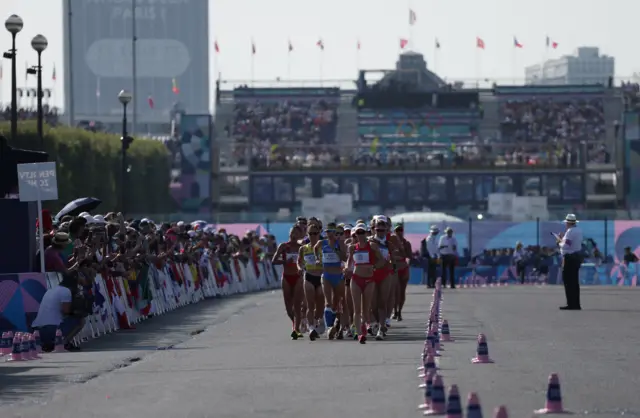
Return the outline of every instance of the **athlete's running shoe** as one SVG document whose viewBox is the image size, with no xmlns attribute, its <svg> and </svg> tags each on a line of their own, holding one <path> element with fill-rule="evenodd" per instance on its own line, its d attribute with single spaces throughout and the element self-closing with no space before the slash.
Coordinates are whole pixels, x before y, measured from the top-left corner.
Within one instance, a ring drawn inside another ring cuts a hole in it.
<svg viewBox="0 0 640 418">
<path fill-rule="evenodd" d="M 384 336 L 383 333 L 382 328 L 380 328 L 377 333 L 375 337 L 375 338 L 377 341 L 381 341 L 384 340 Z"/>
<path fill-rule="evenodd" d="M 354 340 L 358 340 L 360 339 L 358 334 L 357 333 L 353 333 L 352 337 Z"/>
<path fill-rule="evenodd" d="M 399 322 L 403 320 L 401 312 L 399 312 L 397 316 L 397 321 Z"/>
<path fill-rule="evenodd" d="M 392 316 L 391 315 L 391 319 L 395 319 L 393 320 L 397 319 L 398 316 L 397 312 L 394 312 Z"/>
<path fill-rule="evenodd" d="M 336 337 L 336 339 L 339 340 L 343 340 L 344 338 L 344 333 L 342 329 L 341 329 L 337 332 Z"/>
<path fill-rule="evenodd" d="M 292 340 L 296 340 L 298 339 L 298 335 L 297 331 L 293 330 L 290 335 L 290 336 Z"/>
<path fill-rule="evenodd" d="M 309 333 L 309 337 L 311 341 L 315 341 L 318 336 L 319 336 L 318 332 L 314 329 Z"/>
<path fill-rule="evenodd" d="M 329 340 L 333 340 L 335 338 L 336 334 L 339 329 L 339 327 L 332 326 L 334 327 L 330 327 L 328 331 L 328 338 Z"/>
<path fill-rule="evenodd" d="M 367 339 L 366 335 L 364 334 L 363 334 L 358 337 L 358 338 L 359 343 L 361 344 L 365 344 Z"/>
<path fill-rule="evenodd" d="M 385 320 L 385 324 L 387 328 L 391 327 L 391 320 L 392 319 L 388 318 Z"/>
</svg>

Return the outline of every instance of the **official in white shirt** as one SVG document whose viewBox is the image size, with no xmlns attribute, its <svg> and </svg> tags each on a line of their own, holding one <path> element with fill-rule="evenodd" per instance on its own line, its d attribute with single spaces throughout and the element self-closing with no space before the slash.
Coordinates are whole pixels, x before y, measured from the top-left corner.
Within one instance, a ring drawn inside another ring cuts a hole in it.
<svg viewBox="0 0 640 418">
<path fill-rule="evenodd" d="M 442 262 L 442 282 L 443 286 L 446 286 L 448 275 L 450 282 L 450 288 L 455 289 L 455 268 L 457 256 L 457 239 L 453 236 L 453 232 L 452 228 L 448 227 L 445 230 L 446 235 L 442 236 L 439 241 L 438 249 Z"/>
<path fill-rule="evenodd" d="M 434 288 L 437 277 L 437 270 L 440 263 L 439 240 L 438 241 L 439 229 L 435 224 L 430 227 L 430 233 L 423 241 L 421 247 L 422 257 L 426 258 L 428 263 L 427 270 L 427 284 L 428 288 Z"/>
<path fill-rule="evenodd" d="M 516 244 L 513 255 L 513 263 L 516 267 L 516 273 L 520 280 L 520 284 L 524 284 L 525 278 L 526 267 L 525 260 L 527 256 L 527 252 L 524 248 L 522 242 L 518 241 Z"/>
<path fill-rule="evenodd" d="M 562 234 L 557 236 L 557 240 L 563 260 L 563 266 L 562 277 L 565 290 L 567 305 L 560 308 L 562 310 L 581 310 L 579 278 L 579 272 L 582 262 L 582 248 L 583 234 L 581 230 L 577 225 L 578 221 L 574 214 L 568 214 L 565 219 L 566 231 Z"/>
</svg>

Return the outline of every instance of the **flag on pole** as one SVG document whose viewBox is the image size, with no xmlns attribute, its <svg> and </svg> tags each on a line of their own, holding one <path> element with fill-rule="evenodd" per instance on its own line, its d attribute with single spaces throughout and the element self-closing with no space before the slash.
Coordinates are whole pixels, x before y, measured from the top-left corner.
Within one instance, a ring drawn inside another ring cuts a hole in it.
<svg viewBox="0 0 640 418">
<path fill-rule="evenodd" d="M 549 36 L 547 36 L 546 39 L 546 46 L 547 48 L 551 47 L 551 48 L 555 49 L 558 47 L 558 43 L 554 41 L 551 40 Z"/>
<path fill-rule="evenodd" d="M 435 47 L 436 49 L 440 49 L 441 46 L 439 41 L 437 37 L 435 40 Z"/>
<path fill-rule="evenodd" d="M 361 48 L 361 44 L 360 40 L 357 40 L 357 50 L 360 50 Z"/>
<path fill-rule="evenodd" d="M 409 24 L 413 26 L 416 23 L 417 19 L 416 13 L 411 9 L 409 9 Z"/>
<path fill-rule="evenodd" d="M 252 39 L 252 55 L 255 55 L 256 53 L 256 46 L 254 41 Z"/>
<path fill-rule="evenodd" d="M 316 42 L 316 46 L 320 48 L 322 50 L 324 50 L 324 43 L 322 39 L 320 39 Z"/>
<path fill-rule="evenodd" d="M 52 80 L 55 81 L 57 80 L 56 69 L 55 65 L 53 66 L 52 75 Z"/>
<path fill-rule="evenodd" d="M 180 91 L 178 87 L 177 82 L 175 78 L 172 78 L 172 92 L 177 95 L 178 93 L 179 95 Z"/>
<path fill-rule="evenodd" d="M 517 48 L 523 48 L 523 44 L 520 43 L 514 35 L 513 39 L 514 47 Z"/>
<path fill-rule="evenodd" d="M 476 37 L 476 47 L 479 49 L 485 49 L 485 43 L 483 39 L 479 37 Z"/>
<path fill-rule="evenodd" d="M 407 39 L 401 38 L 400 41 L 400 48 L 403 49 L 408 45 L 409 41 Z"/>
<path fill-rule="evenodd" d="M 293 46 L 290 40 L 288 42 L 288 51 L 291 52 L 293 51 Z"/>
<path fill-rule="evenodd" d="M 214 48 L 216 53 L 220 53 L 220 50 L 219 45 L 216 39 L 214 42 Z"/>
<path fill-rule="evenodd" d="M 154 109 L 154 101 L 151 95 L 149 95 L 148 98 L 148 104 L 151 109 Z"/>
</svg>

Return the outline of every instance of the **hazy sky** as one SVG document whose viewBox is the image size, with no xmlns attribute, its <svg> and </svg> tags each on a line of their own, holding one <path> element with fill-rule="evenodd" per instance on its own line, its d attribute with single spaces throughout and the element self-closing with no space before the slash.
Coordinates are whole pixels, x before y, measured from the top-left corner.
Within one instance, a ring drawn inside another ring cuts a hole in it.
<svg viewBox="0 0 640 418">
<path fill-rule="evenodd" d="M 640 3 L 629 0 L 616 0 L 612 3 L 590 0 L 547 0 L 529 1 L 505 0 L 414 0 L 410 2 L 385 0 L 324 0 L 320 2 L 305 0 L 210 0 L 211 77 L 221 71 L 223 79 L 244 80 L 254 80 L 271 80 L 277 77 L 305 80 L 327 79 L 355 79 L 357 66 L 364 69 L 386 69 L 394 67 L 399 51 L 399 38 L 411 39 L 410 49 L 424 54 L 430 68 L 449 80 L 483 78 L 490 78 L 509 83 L 522 79 L 525 65 L 541 62 L 544 58 L 572 54 L 577 46 L 597 46 L 601 52 L 616 57 L 616 76 L 627 77 L 640 68 L 636 52 L 635 34 L 637 17 L 640 13 Z M 4 18 L 15 12 L 25 20 L 24 30 L 19 34 L 18 80 L 20 85 L 24 85 L 25 60 L 36 62 L 29 41 L 39 32 L 49 39 L 49 48 L 44 52 L 45 86 L 54 87 L 56 103 L 62 103 L 64 67 L 62 45 L 62 0 L 0 0 L 0 15 Z M 1 102 L 7 102 L 10 83 L 10 64 L 5 60 L 0 92 Z M 546 35 L 559 44 L 558 50 L 545 50 Z M 486 50 L 479 53 L 476 48 L 476 35 L 486 42 Z M 6 51 L 10 46 L 10 37 L 7 33 L 0 38 L 0 44 Z M 409 7 L 416 12 L 417 20 L 414 26 L 409 26 Z M 325 45 L 325 51 L 321 53 L 315 43 L 321 38 Z M 57 70 L 57 83 L 50 79 L 54 63 Z M 525 46 L 515 50 L 513 43 L 514 36 Z M 220 53 L 214 54 L 213 39 L 218 41 Z M 258 50 L 254 57 L 251 53 L 252 37 Z M 434 44 L 436 36 L 442 47 L 436 54 Z M 295 49 L 288 54 L 288 39 Z M 358 39 L 362 49 L 357 51 Z"/>
</svg>

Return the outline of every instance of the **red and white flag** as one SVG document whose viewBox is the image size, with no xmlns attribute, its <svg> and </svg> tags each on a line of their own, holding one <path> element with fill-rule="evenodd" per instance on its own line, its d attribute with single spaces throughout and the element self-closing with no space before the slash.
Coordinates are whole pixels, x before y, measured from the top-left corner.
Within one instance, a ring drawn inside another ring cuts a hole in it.
<svg viewBox="0 0 640 418">
<path fill-rule="evenodd" d="M 320 39 L 316 42 L 316 46 L 320 48 L 322 50 L 324 50 L 324 43 L 322 39 Z"/>
<path fill-rule="evenodd" d="M 476 40 L 476 47 L 479 49 L 485 49 L 485 43 L 483 39 L 479 37 L 477 37 Z"/>
<path fill-rule="evenodd" d="M 154 105 L 154 101 L 151 95 L 149 95 L 148 98 L 148 104 L 151 109 L 154 109 L 155 103 Z"/>
<path fill-rule="evenodd" d="M 217 41 L 218 40 L 214 41 L 214 48 L 216 53 L 219 53 L 220 51 L 219 45 Z"/>
<path fill-rule="evenodd" d="M 400 48 L 404 50 L 409 43 L 409 41 L 407 39 L 401 38 L 400 41 Z"/>
<path fill-rule="evenodd" d="M 360 40 L 357 40 L 357 50 L 360 50 L 361 48 L 361 44 Z"/>
<path fill-rule="evenodd" d="M 547 36 L 546 39 L 546 47 L 548 48 L 550 47 L 554 49 L 557 49 L 558 45 L 558 43 L 554 41 L 553 42 L 549 36 Z"/>
<path fill-rule="evenodd" d="M 409 23 L 410 25 L 414 25 L 416 23 L 417 19 L 416 13 L 411 9 L 409 9 Z"/>
</svg>

